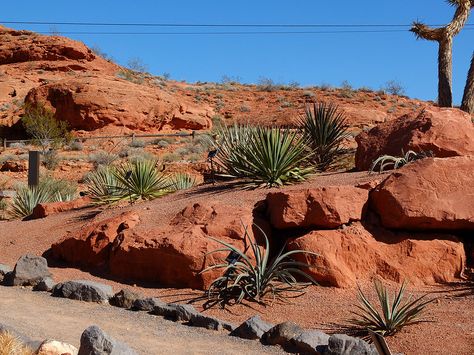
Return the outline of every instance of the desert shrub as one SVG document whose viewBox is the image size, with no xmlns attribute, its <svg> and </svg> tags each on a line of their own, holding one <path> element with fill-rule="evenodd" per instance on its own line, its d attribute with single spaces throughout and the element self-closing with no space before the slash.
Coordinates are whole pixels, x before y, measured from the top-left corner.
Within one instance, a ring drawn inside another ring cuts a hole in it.
<svg viewBox="0 0 474 355">
<path fill-rule="evenodd" d="M 2 331 L 0 334 L 0 355 L 32 355 L 34 354 L 33 350 L 24 344 L 19 338 L 8 332 Z"/>
<path fill-rule="evenodd" d="M 119 158 L 118 155 L 111 153 L 103 151 L 98 151 L 100 152 L 90 154 L 88 158 L 89 162 L 93 163 L 96 168 L 100 166 L 106 166 L 110 165 L 114 162 Z"/>
<path fill-rule="evenodd" d="M 168 147 L 170 143 L 166 141 L 161 139 L 162 140 L 157 140 L 155 144 L 155 142 L 152 144 L 154 144 L 162 148 L 164 148 Z"/>
<path fill-rule="evenodd" d="M 51 149 L 43 153 L 42 160 L 42 164 L 49 170 L 55 170 L 58 166 L 61 160 L 56 150 Z"/>
<path fill-rule="evenodd" d="M 128 160 L 129 162 L 134 163 L 138 161 L 142 161 L 153 160 L 155 159 L 155 155 L 142 149 L 138 148 L 133 148 L 129 151 Z"/>
<path fill-rule="evenodd" d="M 22 218 L 30 215 L 37 204 L 42 203 L 62 201 L 69 201 L 75 198 L 77 187 L 66 180 L 56 180 L 52 178 L 43 178 L 38 185 L 39 186 L 32 187 L 21 185 L 16 188 L 17 195 L 12 201 L 10 214 L 16 218 Z"/>
<path fill-rule="evenodd" d="M 33 143 L 40 146 L 44 152 L 50 147 L 55 148 L 59 147 L 62 143 L 67 143 L 72 137 L 67 127 L 68 127 L 66 122 L 56 120 L 52 111 L 40 105 L 35 106 L 29 105 L 25 105 L 25 113 L 21 120 L 22 124 L 26 131 L 33 139 Z"/>
<path fill-rule="evenodd" d="M 397 81 L 393 80 L 389 81 L 385 84 L 385 86 L 380 90 L 382 90 L 387 93 L 394 95 L 402 96 L 405 95 L 405 90 L 401 83 Z"/>
<path fill-rule="evenodd" d="M 299 124 L 303 134 L 313 152 L 312 160 L 318 170 L 325 171 L 332 167 L 337 160 L 342 151 L 341 145 L 347 134 L 347 128 L 346 119 L 343 113 L 336 105 L 321 102 L 315 103 L 311 106 L 306 106 L 305 115 L 299 119 Z"/>
<path fill-rule="evenodd" d="M 258 90 L 270 92 L 278 90 L 280 87 L 280 85 L 276 84 L 272 79 L 264 77 L 260 77 L 258 81 L 257 86 Z"/>
<path fill-rule="evenodd" d="M 0 154 L 0 164 L 4 164 L 2 163 L 9 161 L 14 161 L 18 160 L 18 156 L 17 156 L 13 154 Z"/>
<path fill-rule="evenodd" d="M 152 141 L 152 144 L 156 145 L 160 145 L 160 143 L 165 142 L 169 144 L 167 145 L 171 144 L 176 143 L 176 138 L 174 137 L 161 137 Z"/>
<path fill-rule="evenodd" d="M 339 96 L 343 98 L 352 98 L 354 95 L 354 90 L 352 86 L 349 82 L 345 80 L 345 81 L 342 82 L 341 87 L 339 91 Z"/>
<path fill-rule="evenodd" d="M 229 255 L 228 259 L 204 269 L 202 273 L 212 270 L 223 270 L 223 275 L 212 282 L 206 294 L 209 300 L 207 306 L 218 304 L 222 307 L 240 303 L 245 300 L 262 304 L 266 304 L 268 294 L 273 299 L 285 300 L 292 292 L 301 295 L 306 287 L 317 282 L 299 268 L 306 268 L 311 266 L 292 260 L 292 256 L 303 253 L 317 255 L 311 252 L 296 250 L 284 253 L 282 248 L 275 258 L 270 260 L 270 247 L 268 239 L 264 232 L 260 230 L 265 243 L 263 248 L 259 246 L 256 240 L 251 240 L 245 227 L 244 244 L 249 246 L 252 252 L 252 258 L 247 255 L 245 251 L 240 250 L 236 247 L 223 241 L 214 238 L 210 238 L 223 246 L 209 253 L 213 254 L 225 252 Z M 302 277 L 307 279 L 310 283 L 301 283 L 295 277 Z"/>
<path fill-rule="evenodd" d="M 311 98 L 316 96 L 314 92 L 310 91 L 304 91 L 303 94 L 303 96 L 307 98 Z"/>
<path fill-rule="evenodd" d="M 413 296 L 405 297 L 406 282 L 403 282 L 398 292 L 394 293 L 392 301 L 386 287 L 380 281 L 376 280 L 374 284 L 380 306 L 381 312 L 369 300 L 359 287 L 358 294 L 359 305 L 357 305 L 357 311 L 352 312 L 355 317 L 349 320 L 350 324 L 354 326 L 361 333 L 367 334 L 367 329 L 385 336 L 389 336 L 394 334 L 409 325 L 425 322 L 427 321 L 420 319 L 425 309 L 434 299 L 426 299 L 426 294 L 413 300 Z"/>
<path fill-rule="evenodd" d="M 233 127 L 222 127 L 217 133 L 219 139 L 216 144 L 218 151 L 216 162 L 222 169 L 225 175 L 238 178 L 243 178 L 245 183 L 249 185 L 272 187 L 304 181 L 313 171 L 312 167 L 308 166 L 308 159 L 312 154 L 306 149 L 306 142 L 297 132 L 276 128 L 255 127 L 234 125 Z"/>
<path fill-rule="evenodd" d="M 68 147 L 70 151 L 81 151 L 83 150 L 83 146 L 82 142 L 75 140 L 71 142 Z"/>
<path fill-rule="evenodd" d="M 18 149 L 24 149 L 26 147 L 24 143 L 20 142 L 16 142 L 9 144 L 10 149 L 11 148 Z"/>
<path fill-rule="evenodd" d="M 136 72 L 142 73 L 146 73 L 148 71 L 148 67 L 147 66 L 140 58 L 136 57 L 128 60 L 127 65 L 128 68 Z"/>
<path fill-rule="evenodd" d="M 167 153 L 162 156 L 163 163 L 164 162 L 176 162 L 181 160 L 181 156 L 175 153 Z"/>
<path fill-rule="evenodd" d="M 251 110 L 249 106 L 247 105 L 242 105 L 240 108 L 240 112 L 250 112 Z"/>
<path fill-rule="evenodd" d="M 129 145 L 130 147 L 135 148 L 142 148 L 146 146 L 146 142 L 144 140 L 136 139 L 132 139 L 132 140 Z"/>
<path fill-rule="evenodd" d="M 193 187 L 197 185 L 197 181 L 195 176 L 185 173 L 178 173 L 174 174 L 169 177 L 170 189 L 171 191 L 175 191 L 188 189 Z"/>
<path fill-rule="evenodd" d="M 406 153 L 402 152 L 402 156 L 398 157 L 389 155 L 385 155 L 381 156 L 374 161 L 370 169 L 370 172 L 375 172 L 378 165 L 378 171 L 381 173 L 391 167 L 391 169 L 397 169 L 405 165 L 417 160 L 433 156 L 432 151 L 417 153 L 411 150 Z"/>
</svg>

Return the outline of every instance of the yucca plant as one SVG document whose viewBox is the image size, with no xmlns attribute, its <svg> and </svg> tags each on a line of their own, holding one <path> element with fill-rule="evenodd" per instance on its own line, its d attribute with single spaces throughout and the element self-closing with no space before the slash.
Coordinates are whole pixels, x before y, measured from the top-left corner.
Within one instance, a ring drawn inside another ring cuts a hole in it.
<svg viewBox="0 0 474 355">
<path fill-rule="evenodd" d="M 45 178 L 40 181 L 39 185 L 34 187 L 24 186 L 19 186 L 16 190 L 16 195 L 11 204 L 10 214 L 15 218 L 23 218 L 32 214 L 34 207 L 40 203 L 63 201 L 69 201 L 75 198 L 76 187 L 65 180 L 57 180 L 50 178 Z"/>
<path fill-rule="evenodd" d="M 283 249 L 270 261 L 270 248 L 268 239 L 264 232 L 259 229 L 264 238 L 265 244 L 263 248 L 257 244 L 256 240 L 250 240 L 247 228 L 245 226 L 244 243 L 249 246 L 243 251 L 228 243 L 214 238 L 210 238 L 224 247 L 210 252 L 206 255 L 225 252 L 230 254 L 225 262 L 216 264 L 204 269 L 201 273 L 217 269 L 223 271 L 223 275 L 212 282 L 206 293 L 210 306 L 217 304 L 223 307 L 247 300 L 266 305 L 266 295 L 271 294 L 273 299 L 283 300 L 292 297 L 297 297 L 303 294 L 305 288 L 312 284 L 317 284 L 311 277 L 299 268 L 310 268 L 308 264 L 292 260 L 292 256 L 296 254 L 305 253 L 316 255 L 315 253 L 299 250 L 283 252 Z M 296 279 L 297 275 L 310 281 L 305 283 L 300 282 Z M 252 252 L 252 259 L 246 252 L 250 248 Z M 297 294 L 291 297 L 291 293 Z"/>
<path fill-rule="evenodd" d="M 307 139 L 309 146 L 314 153 L 312 157 L 313 162 L 318 170 L 325 171 L 333 166 L 339 156 L 343 151 L 341 147 L 343 141 L 347 136 L 347 129 L 348 127 L 344 113 L 336 105 L 321 102 L 313 104 L 312 109 L 311 106 L 306 106 L 305 115 L 299 119 L 299 125 L 304 137 Z"/>
<path fill-rule="evenodd" d="M 414 161 L 427 157 L 433 156 L 432 152 L 425 152 L 417 153 L 413 150 L 409 150 L 406 154 L 402 150 L 402 156 L 398 157 L 389 155 L 385 155 L 381 156 L 374 161 L 370 169 L 370 172 L 374 172 L 377 166 L 379 166 L 378 172 L 383 173 L 387 168 L 396 169 L 400 168 L 405 165 Z"/>
<path fill-rule="evenodd" d="M 170 190 L 172 191 L 176 191 L 189 189 L 197 185 L 197 181 L 195 176 L 185 173 L 178 173 L 171 175 L 169 178 Z"/>
<path fill-rule="evenodd" d="M 309 164 L 309 160 L 312 154 L 307 150 L 306 141 L 297 133 L 286 129 L 242 126 L 235 126 L 230 128 L 222 128 L 219 133 L 217 145 L 218 153 L 216 162 L 222 170 L 225 176 L 243 178 L 245 183 L 256 186 L 267 187 L 279 186 L 304 181 L 314 170 Z"/>
<path fill-rule="evenodd" d="M 118 188 L 118 183 L 116 178 L 114 172 L 115 167 L 107 166 L 100 166 L 97 170 L 89 173 L 85 179 L 85 183 L 87 186 L 88 191 L 88 195 L 97 203 L 104 203 L 108 202 L 109 198 L 114 198 L 120 196 L 122 189 Z"/>
<path fill-rule="evenodd" d="M 420 319 L 426 307 L 435 299 L 426 299 L 426 294 L 417 298 L 410 296 L 406 297 L 405 293 L 407 282 L 403 282 L 398 291 L 393 295 L 393 302 L 386 288 L 380 281 L 376 280 L 374 284 L 380 306 L 381 312 L 373 305 L 359 287 L 358 294 L 359 305 L 356 305 L 358 311 L 352 312 L 355 317 L 348 321 L 362 333 L 366 333 L 367 329 L 385 336 L 389 336 L 394 334 L 406 326 L 423 322 L 427 322 L 427 320 Z"/>
</svg>

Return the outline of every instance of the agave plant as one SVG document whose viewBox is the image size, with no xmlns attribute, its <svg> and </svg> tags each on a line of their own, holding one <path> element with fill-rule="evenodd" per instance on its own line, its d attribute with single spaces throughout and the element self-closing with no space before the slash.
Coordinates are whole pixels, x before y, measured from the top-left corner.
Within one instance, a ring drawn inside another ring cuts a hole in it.
<svg viewBox="0 0 474 355">
<path fill-rule="evenodd" d="M 405 297 L 405 291 L 407 283 L 403 282 L 397 293 L 395 293 L 392 301 L 386 287 L 380 281 L 376 280 L 374 284 L 381 310 L 381 312 L 373 305 L 359 288 L 358 293 L 358 299 L 360 304 L 356 306 L 358 311 L 352 313 L 356 316 L 348 322 L 364 333 L 369 329 L 384 336 L 389 336 L 394 334 L 406 326 L 428 321 L 420 319 L 427 305 L 434 301 L 434 299 L 426 299 L 426 294 L 417 298 L 413 298 L 413 296 Z"/>
<path fill-rule="evenodd" d="M 169 178 L 170 190 L 172 191 L 176 191 L 188 189 L 193 187 L 196 186 L 197 182 L 196 177 L 192 175 L 185 173 L 178 173 L 171 175 Z"/>
<path fill-rule="evenodd" d="M 212 282 L 206 293 L 210 305 L 218 304 L 222 307 L 241 302 L 245 300 L 266 304 L 266 295 L 271 294 L 275 298 L 282 300 L 291 297 L 290 293 L 296 293 L 295 297 L 302 295 L 305 288 L 312 284 L 317 284 L 311 277 L 299 268 L 310 268 L 308 264 L 292 260 L 291 257 L 297 254 L 305 253 L 318 255 L 314 253 L 300 250 L 289 251 L 284 253 L 283 249 L 270 261 L 270 251 L 268 238 L 262 230 L 260 231 L 264 238 L 265 244 L 263 250 L 257 243 L 255 239 L 251 241 L 246 227 L 245 226 L 244 243 L 249 246 L 243 251 L 232 245 L 214 238 L 210 238 L 224 247 L 207 253 L 209 254 L 228 252 L 229 256 L 226 261 L 210 266 L 202 271 L 202 273 L 212 270 L 218 269 L 223 271 L 223 275 Z M 304 283 L 297 281 L 296 276 L 306 278 L 309 282 Z M 249 247 L 252 252 L 252 258 L 246 254 Z"/>
<path fill-rule="evenodd" d="M 304 181 L 314 170 L 309 164 L 309 160 L 312 154 L 306 149 L 306 142 L 297 132 L 276 128 L 253 127 L 243 126 L 235 126 L 230 128 L 222 128 L 219 133 L 217 145 L 218 153 L 216 162 L 227 176 L 243 178 L 245 182 L 253 185 L 269 187 L 278 186 Z"/>
<path fill-rule="evenodd" d="M 397 157 L 389 155 L 385 155 L 381 156 L 374 161 L 370 169 L 370 172 L 374 172 L 379 165 L 379 171 L 380 173 L 384 172 L 387 168 L 391 167 L 391 169 L 397 169 L 407 164 L 420 159 L 427 157 L 433 156 L 432 151 L 426 152 L 417 153 L 411 149 L 406 153 L 402 153 L 402 157 Z"/>
<path fill-rule="evenodd" d="M 306 106 L 305 115 L 299 119 L 299 124 L 304 136 L 308 140 L 310 148 L 314 151 L 312 160 L 318 170 L 323 171 L 327 170 L 333 166 L 339 156 L 343 151 L 341 147 L 343 141 L 347 136 L 347 126 L 345 116 L 335 104 L 319 103 L 314 103 L 311 111 L 311 106 Z"/>
<path fill-rule="evenodd" d="M 35 187 L 21 186 L 17 188 L 16 195 L 12 202 L 10 214 L 15 218 L 23 218 L 32 214 L 34 208 L 40 203 L 63 201 L 69 201 L 75 198 L 76 187 L 64 180 L 56 180 L 49 178 L 47 178 L 40 181 L 39 185 Z"/>
</svg>

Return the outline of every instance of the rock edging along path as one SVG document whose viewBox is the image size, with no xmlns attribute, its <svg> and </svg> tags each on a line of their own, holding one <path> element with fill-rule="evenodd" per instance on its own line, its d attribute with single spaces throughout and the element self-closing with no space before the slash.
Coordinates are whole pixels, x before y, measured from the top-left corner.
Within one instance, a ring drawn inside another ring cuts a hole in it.
<svg viewBox="0 0 474 355">
<path fill-rule="evenodd" d="M 66 342 L 78 347 L 82 332 L 92 324 L 96 324 L 110 335 L 128 345 L 140 354 L 233 354 L 237 353 L 256 354 L 273 354 L 284 353 L 281 349 L 274 347 L 266 347 L 255 341 L 247 341 L 218 332 L 203 329 L 184 326 L 179 323 L 168 321 L 161 317 L 154 317 L 142 312 L 133 312 L 103 304 L 73 301 L 68 299 L 52 297 L 48 294 L 15 287 L 0 287 L 0 314 L 2 314 L 2 322 L 9 325 L 33 339 L 41 339 L 52 338 Z"/>
</svg>

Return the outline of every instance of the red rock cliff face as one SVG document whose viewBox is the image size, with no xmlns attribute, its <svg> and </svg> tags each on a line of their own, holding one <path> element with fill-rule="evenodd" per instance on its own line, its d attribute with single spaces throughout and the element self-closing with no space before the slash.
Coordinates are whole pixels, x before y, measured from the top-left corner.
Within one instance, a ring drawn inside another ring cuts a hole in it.
<svg viewBox="0 0 474 355">
<path fill-rule="evenodd" d="M 13 126 L 21 117 L 23 100 L 30 104 L 44 104 L 55 110 L 57 119 L 67 121 L 72 129 L 99 132 L 112 132 L 128 133 L 128 131 L 157 131 L 165 129 L 178 130 L 182 129 L 193 130 L 207 129 L 211 127 L 211 118 L 214 114 L 213 108 L 203 103 L 196 103 L 192 96 L 183 95 L 164 88 L 165 84 L 158 85 L 150 75 L 128 72 L 129 75 L 117 75 L 125 69 L 98 56 L 83 43 L 59 36 L 46 36 L 27 31 L 15 31 L 1 27 L 0 32 L 0 104 L 2 108 L 0 115 L 0 126 Z"/>
</svg>

